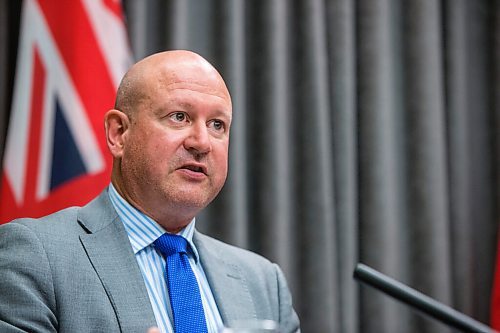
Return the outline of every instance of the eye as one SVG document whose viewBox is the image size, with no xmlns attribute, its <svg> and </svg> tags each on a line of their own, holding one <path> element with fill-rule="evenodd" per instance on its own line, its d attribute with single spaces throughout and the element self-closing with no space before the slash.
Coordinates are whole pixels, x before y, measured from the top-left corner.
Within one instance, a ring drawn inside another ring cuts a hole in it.
<svg viewBox="0 0 500 333">
<path fill-rule="evenodd" d="M 216 119 L 211 121 L 210 120 L 209 126 L 218 132 L 224 132 L 225 130 L 225 124 L 223 121 Z"/>
<path fill-rule="evenodd" d="M 183 122 L 187 121 L 187 117 L 188 118 L 185 112 L 174 112 L 169 115 L 169 118 L 176 122 Z"/>
</svg>

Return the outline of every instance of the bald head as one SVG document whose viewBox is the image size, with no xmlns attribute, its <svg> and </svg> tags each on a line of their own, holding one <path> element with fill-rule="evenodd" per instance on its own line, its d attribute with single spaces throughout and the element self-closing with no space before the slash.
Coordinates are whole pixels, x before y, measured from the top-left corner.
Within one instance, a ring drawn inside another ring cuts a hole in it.
<svg viewBox="0 0 500 333">
<path fill-rule="evenodd" d="M 230 101 L 230 96 L 223 79 L 216 69 L 206 60 L 199 55 L 193 52 L 185 50 L 174 50 L 157 53 L 143 59 L 132 66 L 123 78 L 118 89 L 115 104 L 115 108 L 125 113 L 130 117 L 142 105 L 147 105 L 154 93 L 168 86 L 180 82 L 193 82 L 209 87 L 213 87 L 213 92 Z"/>
</svg>

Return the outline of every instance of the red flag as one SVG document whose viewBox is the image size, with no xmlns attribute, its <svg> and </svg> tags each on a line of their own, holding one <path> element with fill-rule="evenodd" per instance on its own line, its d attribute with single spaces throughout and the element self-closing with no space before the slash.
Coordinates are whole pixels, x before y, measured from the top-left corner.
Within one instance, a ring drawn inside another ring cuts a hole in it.
<svg viewBox="0 0 500 333">
<path fill-rule="evenodd" d="M 498 243 L 497 257 L 496 270 L 494 281 L 492 297 L 491 326 L 496 330 L 500 331 L 500 240 Z"/>
<path fill-rule="evenodd" d="M 100 192 L 109 181 L 111 158 L 105 143 L 103 117 L 106 111 L 113 107 L 115 92 L 121 78 L 131 62 L 121 4 L 113 0 L 77 0 L 69 1 L 47 0 L 25 0 L 23 4 L 19 46 L 13 100 L 5 150 L 0 192 L 0 224 L 21 216 L 38 217 L 72 205 L 83 205 Z"/>
</svg>

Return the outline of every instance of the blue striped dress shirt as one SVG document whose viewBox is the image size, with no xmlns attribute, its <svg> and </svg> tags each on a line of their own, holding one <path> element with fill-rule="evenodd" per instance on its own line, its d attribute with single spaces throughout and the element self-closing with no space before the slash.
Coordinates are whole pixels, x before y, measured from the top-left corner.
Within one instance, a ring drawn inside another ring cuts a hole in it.
<svg viewBox="0 0 500 333">
<path fill-rule="evenodd" d="M 165 276 L 165 259 L 155 248 L 153 242 L 159 237 L 166 232 L 159 224 L 135 208 L 119 195 L 114 186 L 110 184 L 108 193 L 111 201 L 127 232 L 134 253 L 142 273 L 152 306 L 158 327 L 162 333 L 173 333 L 173 319 Z M 195 219 L 178 234 L 187 239 L 193 251 L 189 256 L 189 261 L 198 282 L 206 320 L 208 332 L 218 333 L 223 327 L 222 320 L 205 274 L 201 265 L 196 247 L 192 240 L 195 228 Z"/>
</svg>

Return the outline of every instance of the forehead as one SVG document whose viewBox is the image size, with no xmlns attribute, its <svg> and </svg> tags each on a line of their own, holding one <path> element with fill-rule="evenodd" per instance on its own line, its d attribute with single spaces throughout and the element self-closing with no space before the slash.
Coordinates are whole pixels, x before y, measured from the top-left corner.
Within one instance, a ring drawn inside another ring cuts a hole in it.
<svg viewBox="0 0 500 333">
<path fill-rule="evenodd" d="M 157 117 L 162 117 L 172 112 L 180 111 L 187 112 L 192 115 L 195 114 L 203 115 L 206 117 L 221 117 L 230 123 L 232 118 L 232 107 L 231 102 L 226 95 L 222 94 L 218 91 L 204 86 L 188 84 L 172 84 L 167 86 L 159 87 L 156 92 L 151 97 L 149 102 L 146 106 L 146 114 Z"/>
<path fill-rule="evenodd" d="M 160 94 L 164 94 L 173 98 L 192 97 L 199 95 L 205 95 L 205 97 L 213 97 L 222 101 L 226 102 L 230 102 L 230 97 L 228 92 L 226 88 L 216 84 L 212 82 L 206 82 L 198 80 L 196 81 L 187 81 L 177 80 L 175 81 L 165 82 L 165 84 L 158 85 L 157 89 Z"/>
<path fill-rule="evenodd" d="M 209 71 L 195 66 L 190 66 L 186 68 L 176 68 L 176 70 L 171 70 L 168 68 L 162 71 L 157 72 L 155 79 L 150 87 L 150 94 L 153 99 L 157 98 L 163 100 L 169 100 L 181 103 L 187 100 L 198 100 L 201 102 L 209 100 L 231 106 L 231 100 L 230 95 L 224 82 L 218 73 L 214 70 Z"/>
<path fill-rule="evenodd" d="M 168 103 L 184 103 L 189 102 L 201 107 L 207 107 L 212 103 L 218 103 L 221 108 L 231 110 L 231 98 L 225 83 L 220 75 L 214 67 L 202 58 L 178 53 L 170 54 L 165 53 L 148 57 L 134 66 L 131 71 L 133 75 L 130 75 L 138 85 L 136 85 L 137 90 L 141 93 L 143 103 L 150 108 L 155 109 L 164 107 Z"/>
</svg>

